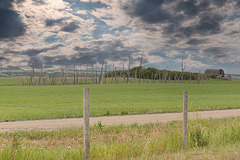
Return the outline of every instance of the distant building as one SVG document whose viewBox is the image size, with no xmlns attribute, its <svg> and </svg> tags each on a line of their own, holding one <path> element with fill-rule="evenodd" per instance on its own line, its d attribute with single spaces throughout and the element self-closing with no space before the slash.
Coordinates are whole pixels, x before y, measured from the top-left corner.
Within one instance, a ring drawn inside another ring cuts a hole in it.
<svg viewBox="0 0 240 160">
<path fill-rule="evenodd" d="M 216 75 L 216 76 L 221 75 L 223 78 L 224 76 L 225 75 L 223 70 L 221 69 L 208 69 L 206 70 L 205 71 L 205 75 L 209 76 Z"/>
<path fill-rule="evenodd" d="M 229 75 L 225 75 L 224 71 L 222 70 L 224 69 L 209 69 L 205 70 L 205 75 L 210 76 L 211 76 L 215 75 L 217 79 L 232 80 L 231 76 Z"/>
</svg>

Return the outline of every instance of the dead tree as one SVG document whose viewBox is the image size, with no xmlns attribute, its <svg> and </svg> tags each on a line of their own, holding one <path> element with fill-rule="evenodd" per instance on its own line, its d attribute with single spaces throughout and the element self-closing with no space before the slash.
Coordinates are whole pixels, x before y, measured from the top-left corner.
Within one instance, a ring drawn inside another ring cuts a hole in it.
<svg viewBox="0 0 240 160">
<path fill-rule="evenodd" d="M 44 63 L 41 68 L 39 79 L 38 85 L 41 85 L 41 81 L 43 74 L 42 76 L 43 72 Z"/>
<path fill-rule="evenodd" d="M 117 77 L 116 66 L 115 69 L 115 85 L 117 82 Z"/>
<path fill-rule="evenodd" d="M 73 74 L 73 83 L 75 86 L 76 82 L 76 67 L 74 65 Z"/>
<path fill-rule="evenodd" d="M 32 71 L 31 69 L 30 77 L 30 81 L 31 85 L 34 85 L 34 73 L 35 65 L 32 59 L 31 63 Z"/>
<path fill-rule="evenodd" d="M 106 85 L 107 81 L 106 74 L 107 64 L 107 60 L 106 63 L 104 73 L 104 82 Z"/>
<path fill-rule="evenodd" d="M 104 63 L 104 59 L 103 61 L 100 74 L 99 77 L 99 84 L 102 84 L 102 76 Z"/>
<path fill-rule="evenodd" d="M 125 83 L 125 71 L 124 64 L 123 62 L 123 66 L 122 79 L 122 83 Z"/>
<path fill-rule="evenodd" d="M 129 83 L 130 73 L 130 56 L 129 54 L 129 59 L 128 68 L 127 81 L 127 83 Z"/>
<path fill-rule="evenodd" d="M 143 59 L 143 55 L 144 51 L 143 49 L 140 62 L 139 73 L 139 84 L 141 82 L 141 78 L 142 78 L 141 74 L 142 68 L 141 70 Z"/>
<path fill-rule="evenodd" d="M 191 84 L 192 76 L 192 72 L 190 72 L 189 75 L 189 84 Z"/>
<path fill-rule="evenodd" d="M 159 69 L 159 76 L 158 74 L 159 78 L 158 76 L 159 80 L 159 83 L 161 83 L 161 73 Z"/>
<path fill-rule="evenodd" d="M 86 74 L 86 84 L 88 84 L 88 65 L 87 63 Z"/>
<path fill-rule="evenodd" d="M 181 83 L 183 83 L 183 79 L 185 67 L 184 64 L 183 58 L 182 56 L 182 60 L 180 64 L 181 66 Z"/>
<path fill-rule="evenodd" d="M 66 86 L 67 82 L 68 74 L 68 70 L 66 66 L 65 72 L 65 76 L 64 83 Z"/>
</svg>

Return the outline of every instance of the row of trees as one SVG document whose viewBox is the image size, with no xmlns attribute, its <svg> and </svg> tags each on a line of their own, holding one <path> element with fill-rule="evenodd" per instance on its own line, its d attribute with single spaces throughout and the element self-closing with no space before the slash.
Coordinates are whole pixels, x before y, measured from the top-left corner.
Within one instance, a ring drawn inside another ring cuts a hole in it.
<svg viewBox="0 0 240 160">
<path fill-rule="evenodd" d="M 136 67 L 130 68 L 130 56 L 127 69 L 124 68 L 124 64 L 122 70 L 117 70 L 117 68 L 113 66 L 113 71 L 107 71 L 107 62 L 103 60 L 100 70 L 98 70 L 94 67 L 86 68 L 86 70 L 79 70 L 79 67 L 74 66 L 73 70 L 66 69 L 62 69 L 57 72 L 48 73 L 50 72 L 44 70 L 44 64 L 39 71 L 35 72 L 35 66 L 33 62 L 31 64 L 31 70 L 29 74 L 29 78 L 26 82 L 22 81 L 22 85 L 65 85 L 90 84 L 88 83 L 95 84 L 107 84 L 130 83 L 171 83 L 174 79 L 174 82 L 181 83 L 185 80 L 194 80 L 195 82 L 190 83 L 204 83 L 207 77 L 205 75 L 198 73 L 184 72 L 185 68 L 184 63 L 182 58 L 181 68 L 181 72 L 178 71 L 160 70 L 151 67 L 149 68 L 144 68 L 142 65 L 143 57 L 143 53 L 140 62 L 140 66 Z"/>
<path fill-rule="evenodd" d="M 142 79 L 150 79 L 154 80 L 161 79 L 167 79 L 168 80 L 170 76 L 170 80 L 177 80 L 181 81 L 186 80 L 196 80 L 198 79 L 200 75 L 199 73 L 185 72 L 174 71 L 166 70 L 159 70 L 155 68 L 149 67 L 150 68 L 145 68 L 141 66 L 137 66 L 139 67 L 134 67 L 131 69 L 129 71 L 128 70 L 119 70 L 108 72 L 108 76 L 111 77 L 117 75 L 117 77 L 121 76 L 122 75 L 128 75 L 128 73 L 129 72 L 130 76 Z"/>
</svg>

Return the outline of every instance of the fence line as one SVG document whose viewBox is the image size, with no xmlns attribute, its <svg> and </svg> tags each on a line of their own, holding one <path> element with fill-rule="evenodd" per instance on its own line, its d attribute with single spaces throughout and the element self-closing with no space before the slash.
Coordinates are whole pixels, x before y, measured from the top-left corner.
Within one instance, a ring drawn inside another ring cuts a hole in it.
<svg viewBox="0 0 240 160">
<path fill-rule="evenodd" d="M 84 132 L 84 159 L 86 160 L 90 160 L 90 131 L 89 114 L 89 88 L 84 88 L 83 91 L 83 112 L 84 126 L 83 124 Z"/>
<path fill-rule="evenodd" d="M 23 106 L 9 105 L 0 105 L 0 107 L 7 107 L 20 108 L 38 108 L 51 109 L 80 109 L 78 108 L 68 108 L 54 107 L 48 107 L 34 106 Z"/>
<path fill-rule="evenodd" d="M 183 149 L 185 149 L 185 151 L 188 147 L 188 94 L 185 90 L 185 92 L 183 92 Z"/>
<path fill-rule="evenodd" d="M 92 147 L 100 145 L 108 145 L 121 144 L 128 143 L 147 142 L 156 141 L 156 139 L 135 140 L 132 140 L 124 142 L 119 142 L 119 141 L 111 143 L 105 143 L 105 144 L 98 141 L 90 141 L 90 125 L 89 120 L 90 110 L 98 110 L 109 109 L 107 110 L 114 109 L 123 109 L 121 110 L 128 109 L 157 109 L 155 108 L 105 108 L 90 108 L 89 105 L 89 88 L 84 88 L 83 91 L 83 120 L 84 118 L 83 133 L 84 137 L 83 138 L 83 143 L 84 141 L 83 147 L 74 147 L 62 148 L 58 148 L 48 149 L 50 148 L 30 149 L 26 148 L 22 150 L 58 150 L 79 149 L 84 149 L 84 159 L 86 160 L 90 160 L 90 144 L 93 143 Z M 161 140 L 179 140 L 181 139 L 183 143 L 183 148 L 184 150 L 188 149 L 188 94 L 187 92 L 183 92 L 183 120 L 182 137 L 166 138 L 158 138 Z M 71 108 L 51 107 L 46 107 L 26 106 L 6 105 L 0 105 L 0 106 L 11 107 L 20 107 L 37 108 L 58 109 L 80 109 L 78 108 Z M 38 128 L 44 130 L 53 129 L 51 128 Z M 236 131 L 227 133 L 228 134 L 237 132 L 235 133 L 240 133 L 240 131 Z M 102 126 L 99 126 L 99 128 L 105 128 L 107 127 Z M 124 127 L 122 128 L 126 128 L 130 131 L 129 127 Z M 14 128 L 17 129 L 26 129 L 24 128 Z M 160 125 L 156 123 L 152 125 Z M 8 129 L 6 128 L 0 128 L 1 129 Z M 113 126 L 109 127 L 107 128 L 112 128 Z M 120 128 L 118 127 L 116 126 L 116 128 Z M 0 150 L 2 149 L 1 147 Z"/>
<path fill-rule="evenodd" d="M 89 107 L 90 111 L 99 110 L 112 110 L 110 109 L 122 110 L 129 109 L 127 110 L 132 109 L 140 109 L 138 110 L 143 109 L 141 110 L 145 109 L 149 109 L 162 110 L 162 108 L 150 107 L 142 108 L 144 107 L 139 108 L 137 107 L 133 108 L 135 107 L 130 108 L 132 107 L 123 108 L 119 108 L 121 107 L 117 108 L 116 107 L 114 108 L 90 108 Z M 54 109 L 80 109 L 78 108 L 70 108 L 54 107 L 46 107 L 42 106 L 44 107 L 38 106 L 25 106 L 9 105 L 0 105 L 0 107 L 12 107 L 27 108 L 39 108 Z M 180 109 L 180 107 L 170 107 L 176 109 Z"/>
</svg>

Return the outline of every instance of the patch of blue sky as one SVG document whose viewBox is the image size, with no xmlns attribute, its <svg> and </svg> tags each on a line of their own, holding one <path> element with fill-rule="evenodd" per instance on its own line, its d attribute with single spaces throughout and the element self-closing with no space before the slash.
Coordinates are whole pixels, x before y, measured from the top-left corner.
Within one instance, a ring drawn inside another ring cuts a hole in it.
<svg viewBox="0 0 240 160">
<path fill-rule="evenodd" d="M 109 26 L 103 21 L 102 20 L 95 17 L 94 18 L 94 25 L 96 26 L 92 33 L 92 35 L 94 39 L 98 39 L 102 38 L 102 35 L 105 34 L 114 34 L 114 31 L 111 30 L 110 26 Z"/>
<path fill-rule="evenodd" d="M 91 41 L 93 39 L 88 36 L 90 35 L 82 35 L 81 40 L 87 42 L 87 41 Z"/>
<path fill-rule="evenodd" d="M 223 69 L 226 75 L 227 74 L 232 74 L 239 73 L 239 69 L 238 69 L 240 65 L 240 63 L 217 63 L 211 68 L 216 69 Z"/>
<path fill-rule="evenodd" d="M 162 70 L 164 69 L 169 70 L 176 71 L 180 71 L 181 67 L 180 69 L 180 64 L 177 62 L 173 60 L 169 59 L 165 59 L 164 61 L 157 63 L 153 63 L 144 65 L 145 68 L 152 67 Z"/>
<path fill-rule="evenodd" d="M 104 34 L 114 34 L 115 30 L 111 30 L 111 27 L 106 24 L 105 22 L 91 14 L 90 13 L 86 14 L 82 14 L 72 13 L 73 14 L 76 16 L 78 16 L 84 19 L 85 20 L 89 19 L 93 19 L 94 20 L 94 24 L 95 28 L 92 33 L 92 37 L 95 39 L 99 39 L 102 38 L 103 33 Z"/>
<path fill-rule="evenodd" d="M 82 10 L 86 10 L 90 11 L 95 10 L 99 8 L 106 8 L 109 6 L 103 3 L 98 1 L 99 2 L 83 2 L 75 0 L 63 0 L 66 2 L 70 4 L 71 9 L 73 9 L 73 11 Z"/>
<path fill-rule="evenodd" d="M 55 35 L 50 35 L 52 36 L 48 36 L 48 37 L 44 39 L 44 41 L 50 44 L 55 43 L 61 41 L 61 38 L 57 38 L 57 36 Z"/>
<path fill-rule="evenodd" d="M 120 32 L 127 30 L 132 31 L 132 28 L 125 26 L 122 25 L 122 26 L 112 29 L 113 32 L 121 31 Z"/>
<path fill-rule="evenodd" d="M 240 18 L 240 13 L 238 12 L 235 13 L 228 18 L 227 21 L 232 21 Z"/>
</svg>

